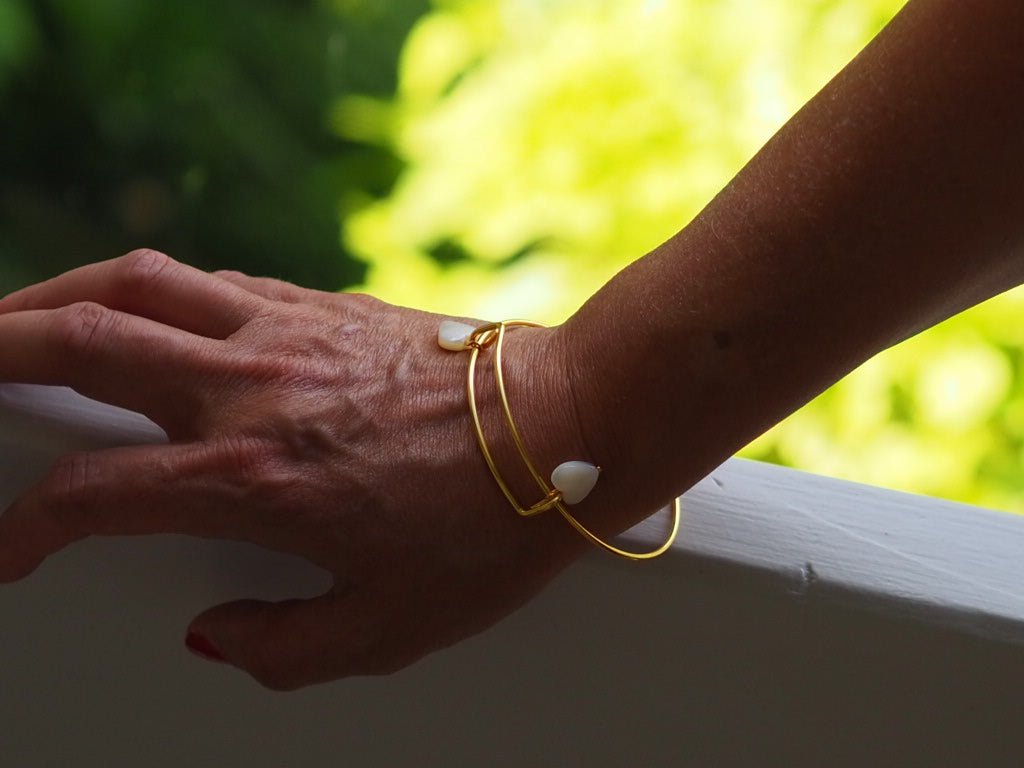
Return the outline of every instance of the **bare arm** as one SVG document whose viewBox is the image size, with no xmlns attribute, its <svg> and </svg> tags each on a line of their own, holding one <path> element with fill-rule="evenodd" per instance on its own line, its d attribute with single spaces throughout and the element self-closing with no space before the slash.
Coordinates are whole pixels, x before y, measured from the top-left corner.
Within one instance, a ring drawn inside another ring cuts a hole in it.
<svg viewBox="0 0 1024 768">
<path fill-rule="evenodd" d="M 873 42 L 779 132 L 689 226 L 650 255 L 627 268 L 595 296 L 563 327 L 585 446 L 606 471 L 586 513 L 592 521 L 607 520 L 607 530 L 621 529 L 710 471 L 720 461 L 880 350 L 930 325 L 1024 281 L 1024 7 L 1015 0 L 913 0 Z"/>
</svg>

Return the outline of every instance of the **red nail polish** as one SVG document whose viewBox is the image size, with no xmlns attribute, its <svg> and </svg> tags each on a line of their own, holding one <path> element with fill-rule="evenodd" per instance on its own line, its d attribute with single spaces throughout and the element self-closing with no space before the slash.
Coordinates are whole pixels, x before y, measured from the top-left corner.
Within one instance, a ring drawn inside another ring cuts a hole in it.
<svg viewBox="0 0 1024 768">
<path fill-rule="evenodd" d="M 224 657 L 208 639 L 198 633 L 192 632 L 188 632 L 185 643 L 189 650 L 204 659 L 217 662 L 223 662 L 227 660 Z"/>
</svg>

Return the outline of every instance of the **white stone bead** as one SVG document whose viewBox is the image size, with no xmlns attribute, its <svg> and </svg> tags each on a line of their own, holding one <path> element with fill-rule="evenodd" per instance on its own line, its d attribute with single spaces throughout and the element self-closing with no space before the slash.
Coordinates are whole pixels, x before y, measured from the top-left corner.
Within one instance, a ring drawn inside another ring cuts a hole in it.
<svg viewBox="0 0 1024 768">
<path fill-rule="evenodd" d="M 441 322 L 438 333 L 438 342 L 439 346 L 447 350 L 454 351 L 461 351 L 466 349 L 466 342 L 475 329 L 474 327 L 464 323 L 450 320 L 446 320 Z"/>
<path fill-rule="evenodd" d="M 567 461 L 556 467 L 551 476 L 552 485 L 562 493 L 562 500 L 567 504 L 575 504 L 585 499 L 597 482 L 600 470 L 592 464 L 581 461 Z"/>
</svg>

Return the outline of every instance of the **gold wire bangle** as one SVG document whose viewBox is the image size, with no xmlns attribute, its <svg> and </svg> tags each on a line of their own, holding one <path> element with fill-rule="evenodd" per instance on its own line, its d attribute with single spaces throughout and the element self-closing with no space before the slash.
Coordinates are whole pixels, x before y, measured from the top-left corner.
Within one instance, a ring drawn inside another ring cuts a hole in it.
<svg viewBox="0 0 1024 768">
<path fill-rule="evenodd" d="M 675 498 L 672 505 L 672 528 L 665 542 L 652 552 L 639 553 L 623 550 L 601 539 L 578 521 L 568 510 L 562 500 L 562 492 L 548 485 L 529 457 L 512 415 L 504 382 L 501 352 L 506 328 L 512 326 L 542 327 L 539 323 L 523 320 L 510 320 L 482 325 L 468 335 L 465 345 L 471 351 L 467 375 L 467 397 L 471 413 L 473 427 L 484 459 L 497 484 L 517 513 L 523 516 L 531 516 L 555 508 L 571 526 L 592 543 L 617 556 L 636 561 L 654 559 L 669 549 L 676 537 L 680 523 L 680 499 Z M 529 507 L 521 506 L 498 469 L 484 435 L 477 406 L 475 387 L 476 364 L 481 350 L 493 344 L 495 348 L 494 361 L 495 380 L 506 422 L 522 461 L 544 495 L 541 500 Z"/>
</svg>

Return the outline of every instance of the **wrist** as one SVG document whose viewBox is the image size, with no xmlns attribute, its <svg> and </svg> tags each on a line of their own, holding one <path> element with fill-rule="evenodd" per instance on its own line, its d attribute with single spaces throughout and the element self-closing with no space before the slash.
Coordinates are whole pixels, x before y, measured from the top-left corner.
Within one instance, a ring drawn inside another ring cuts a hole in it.
<svg viewBox="0 0 1024 768">
<path fill-rule="evenodd" d="M 508 329 L 503 348 L 503 371 L 510 408 L 526 452 L 539 475 L 549 486 L 552 471 L 563 462 L 574 460 L 596 463 L 586 443 L 579 419 L 568 373 L 568 351 L 559 327 L 547 328 L 520 327 Z M 529 473 L 508 429 L 494 385 L 493 355 L 477 370 L 477 391 L 487 393 L 484 397 L 491 427 L 484 428 L 501 472 L 520 504 L 527 507 L 541 500 L 545 494 Z M 589 546 L 553 508 L 522 521 L 564 556 L 574 558 L 589 550 Z M 599 493 L 600 481 L 591 495 Z M 509 514 L 515 514 L 510 505 Z"/>
<path fill-rule="evenodd" d="M 568 513 L 599 539 L 606 540 L 656 511 L 663 503 L 649 503 L 644 493 L 636 493 L 635 484 L 644 482 L 644 477 L 621 456 L 608 450 L 600 430 L 605 423 L 606 408 L 581 404 L 578 374 L 582 349 L 563 326 L 547 329 L 522 329 L 506 336 L 505 376 L 508 381 L 509 400 L 527 451 L 540 475 L 547 481 L 553 469 L 566 461 L 584 461 L 602 469 L 594 489 L 579 503 L 567 505 Z M 589 550 L 587 533 L 574 531 L 572 525 L 553 509 L 545 513 L 577 547 Z M 543 498 L 534 482 L 523 501 L 534 502 Z M 521 392 L 522 397 L 514 398 L 513 391 Z M 598 430 L 596 439 L 592 436 L 594 428 Z M 508 344 L 514 336 L 517 342 Z M 513 461 L 522 464 L 517 456 Z"/>
<path fill-rule="evenodd" d="M 587 445 L 571 376 L 572 347 L 557 329 L 542 329 L 518 320 L 480 327 L 465 343 L 460 336 L 442 340 L 447 349 L 471 348 L 468 371 L 470 410 L 481 453 L 495 482 L 515 514 L 537 523 L 520 526 L 526 547 L 544 554 L 549 563 L 566 563 L 592 544 L 619 556 L 639 561 L 656 557 L 671 545 L 678 523 L 678 504 L 674 505 L 671 530 L 662 546 L 640 552 L 619 549 L 607 539 L 645 515 L 634 514 L 645 503 L 644 494 L 628 493 L 624 503 L 612 493 L 592 494 L 600 469 Z M 482 394 L 481 384 L 491 378 L 493 385 L 489 394 Z M 519 364 L 507 364 L 509 352 Z"/>
</svg>

